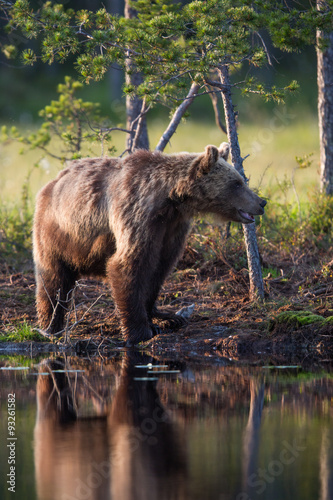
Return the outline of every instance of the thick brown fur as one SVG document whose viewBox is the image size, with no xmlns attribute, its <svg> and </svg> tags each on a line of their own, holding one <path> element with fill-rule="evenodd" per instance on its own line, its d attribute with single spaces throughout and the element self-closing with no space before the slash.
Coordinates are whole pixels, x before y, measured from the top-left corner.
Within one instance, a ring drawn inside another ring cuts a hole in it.
<svg viewBox="0 0 333 500">
<path fill-rule="evenodd" d="M 261 215 L 266 202 L 250 190 L 239 173 L 226 162 L 229 147 L 224 143 L 220 149 L 209 145 L 202 154 L 183 153 L 170 155 L 140 149 L 124 159 L 112 158 L 84 159 L 75 161 L 40 191 L 37 198 L 34 225 L 34 256 L 37 287 L 37 308 L 40 326 L 54 335 L 62 330 L 66 305 L 75 282 L 81 275 L 92 275 L 108 279 L 111 286 L 113 297 L 120 318 L 123 334 L 129 346 L 151 338 L 155 332 L 152 317 L 163 317 L 176 324 L 182 320 L 176 316 L 164 315 L 155 309 L 155 302 L 162 284 L 177 262 L 183 250 L 186 238 L 193 216 L 198 213 L 214 213 L 223 221 L 252 222 L 252 215 Z"/>
</svg>

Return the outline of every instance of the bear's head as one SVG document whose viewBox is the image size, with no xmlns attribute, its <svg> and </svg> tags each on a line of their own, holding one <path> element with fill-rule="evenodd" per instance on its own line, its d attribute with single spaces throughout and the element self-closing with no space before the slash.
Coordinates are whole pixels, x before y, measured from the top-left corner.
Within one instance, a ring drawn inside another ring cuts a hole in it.
<svg viewBox="0 0 333 500">
<path fill-rule="evenodd" d="M 217 215 L 221 221 L 232 221 L 244 223 L 250 223 L 254 222 L 254 215 L 263 215 L 266 201 L 261 198 L 250 189 L 243 178 L 232 165 L 226 161 L 229 154 L 229 145 L 223 142 L 219 148 L 212 145 L 207 146 L 204 153 L 198 155 L 191 164 L 189 170 L 189 174 L 187 178 L 186 196 L 191 207 L 195 210 L 202 213 L 211 213 Z"/>
</svg>

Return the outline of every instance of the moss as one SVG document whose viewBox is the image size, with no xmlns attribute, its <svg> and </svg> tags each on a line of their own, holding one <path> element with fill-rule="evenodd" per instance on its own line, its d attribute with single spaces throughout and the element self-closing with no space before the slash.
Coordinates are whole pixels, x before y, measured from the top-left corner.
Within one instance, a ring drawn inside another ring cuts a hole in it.
<svg viewBox="0 0 333 500">
<path fill-rule="evenodd" d="M 320 328 L 331 325 L 333 326 L 333 315 L 325 318 L 310 311 L 286 311 L 279 314 L 270 320 L 269 325 L 269 332 L 273 331 L 277 327 L 283 326 L 291 328 L 296 329 L 303 327 L 303 326 L 316 325 L 317 328 Z"/>
</svg>

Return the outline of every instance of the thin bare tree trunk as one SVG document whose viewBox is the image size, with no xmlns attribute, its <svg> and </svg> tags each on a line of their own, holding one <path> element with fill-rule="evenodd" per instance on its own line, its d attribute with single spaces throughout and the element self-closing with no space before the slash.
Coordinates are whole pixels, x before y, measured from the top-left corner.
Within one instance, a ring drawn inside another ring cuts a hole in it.
<svg viewBox="0 0 333 500">
<path fill-rule="evenodd" d="M 126 96 L 127 129 L 132 129 L 132 134 L 127 139 L 127 147 L 130 152 L 133 150 L 133 141 L 136 134 L 136 129 L 140 124 L 140 131 L 139 136 L 136 137 L 135 146 L 136 148 L 145 149 L 149 149 L 149 142 L 147 125 L 145 116 L 137 120 L 143 108 L 143 103 L 141 99 L 136 96 L 132 97 L 130 96 Z M 127 85 L 132 85 L 137 88 L 143 81 L 142 75 L 138 72 L 130 57 L 128 57 L 126 65 L 126 69 L 125 80 Z M 130 0 L 125 0 L 125 18 L 130 19 L 137 16 L 137 12 L 130 4 Z M 134 128 L 131 127 L 134 122 Z"/>
<path fill-rule="evenodd" d="M 236 118 L 232 102 L 231 85 L 228 65 L 223 65 L 220 70 L 221 87 L 228 136 L 228 140 L 230 145 L 231 155 L 233 165 L 244 178 L 248 182 L 243 169 L 243 159 L 241 155 L 236 124 Z M 243 224 L 243 228 L 245 240 L 249 269 L 250 283 L 250 295 L 251 299 L 264 299 L 264 286 L 260 262 L 260 258 L 256 235 L 255 223 L 250 224 Z"/>
<path fill-rule="evenodd" d="M 193 82 L 189 91 L 186 97 L 177 109 L 174 114 L 166 130 L 163 134 L 156 147 L 155 150 L 159 151 L 163 151 L 170 140 L 172 136 L 175 132 L 185 112 L 191 104 L 195 98 L 198 91 L 200 87 L 196 82 Z"/>
<path fill-rule="evenodd" d="M 328 47 L 323 51 L 317 48 L 317 71 L 318 93 L 318 113 L 319 123 L 320 145 L 320 171 L 321 191 L 329 195 L 333 195 L 333 31 L 330 35 L 326 35 L 318 31 L 317 36 L 317 42 L 324 41 L 328 42 Z M 317 8 L 320 10 L 327 8 L 326 2 L 322 0 L 317 0 Z"/>
</svg>

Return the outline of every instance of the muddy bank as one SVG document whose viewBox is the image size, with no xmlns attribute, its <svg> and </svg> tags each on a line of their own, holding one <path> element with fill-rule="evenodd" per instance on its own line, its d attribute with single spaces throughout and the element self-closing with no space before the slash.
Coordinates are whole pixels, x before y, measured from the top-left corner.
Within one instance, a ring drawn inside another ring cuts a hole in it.
<svg viewBox="0 0 333 500">
<path fill-rule="evenodd" d="M 237 333 L 227 328 L 222 331 L 215 331 L 187 334 L 181 332 L 160 334 L 152 340 L 137 347 L 138 350 L 155 357 L 166 356 L 171 359 L 191 359 L 206 362 L 210 359 L 212 361 L 225 360 L 256 363 L 260 364 L 271 363 L 301 362 L 305 359 L 320 362 L 333 360 L 333 339 L 331 335 L 325 336 L 315 333 L 309 327 L 298 331 L 268 335 L 260 335 L 247 332 Z M 0 342 L 0 355 L 21 354 L 33 357 L 37 355 L 49 353 L 59 353 L 71 355 L 108 358 L 118 352 L 127 351 L 123 341 L 110 338 L 97 336 L 88 338 L 78 338 L 66 344 L 61 342 Z"/>
<path fill-rule="evenodd" d="M 165 285 L 159 300 L 159 307 L 166 308 L 176 311 L 191 304 L 195 304 L 195 310 L 189 321 L 188 326 L 175 332 L 170 331 L 167 324 L 159 323 L 162 333 L 138 348 L 156 356 L 163 353 L 176 358 L 183 357 L 200 359 L 209 357 L 242 360 L 250 359 L 259 362 L 265 358 L 291 359 L 316 358 L 320 360 L 333 359 L 333 312 L 331 308 L 331 280 L 318 291 L 318 281 L 314 275 L 313 286 L 308 282 L 306 294 L 299 295 L 297 278 L 284 281 L 273 279 L 265 280 L 269 293 L 264 303 L 260 304 L 250 302 L 248 294 L 248 285 L 243 272 L 227 271 L 223 275 L 220 267 L 203 265 L 201 269 L 186 268 L 173 274 Z M 75 305 L 69 316 L 68 327 L 69 343 L 36 341 L 34 332 L 37 325 L 35 307 L 35 284 L 32 272 L 11 274 L 7 272 L 0 275 L 0 354 L 20 354 L 35 355 L 40 353 L 57 352 L 109 356 L 112 352 L 124 350 L 124 345 L 109 289 L 105 284 L 92 280 L 80 280 L 75 291 Z M 25 332 L 29 332 L 30 340 L 25 340 Z M 21 332 L 23 324 L 25 331 Z"/>
</svg>

